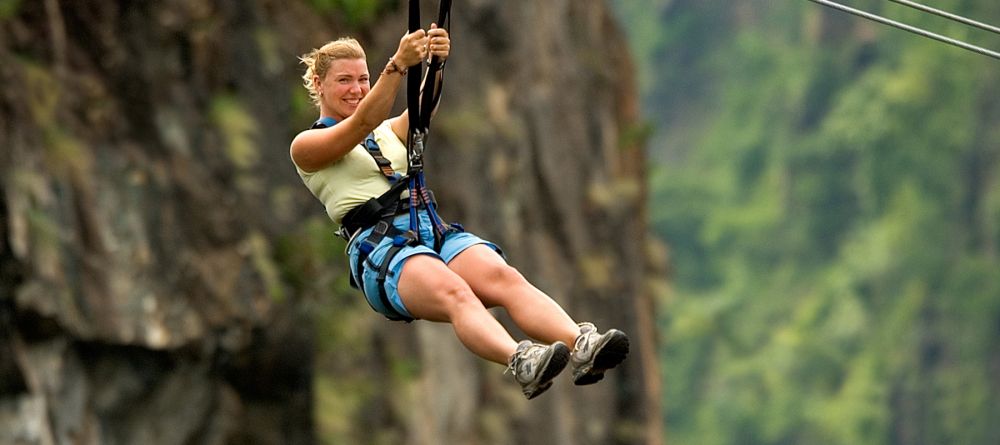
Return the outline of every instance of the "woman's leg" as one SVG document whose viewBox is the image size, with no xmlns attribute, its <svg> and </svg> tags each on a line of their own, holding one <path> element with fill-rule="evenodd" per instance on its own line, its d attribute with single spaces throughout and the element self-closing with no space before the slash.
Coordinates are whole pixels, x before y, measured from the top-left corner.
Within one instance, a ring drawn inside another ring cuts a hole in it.
<svg viewBox="0 0 1000 445">
<path fill-rule="evenodd" d="M 526 280 L 517 270 L 510 266 L 491 248 L 481 243 L 468 248 L 454 258 L 447 266 L 466 282 L 471 289 L 486 307 L 500 306 L 506 309 L 515 323 L 528 335 L 542 342 L 550 343 L 561 341 L 572 347 L 580 331 L 579 326 L 557 303 Z"/>
<path fill-rule="evenodd" d="M 500 364 L 507 365 L 509 357 L 515 352 L 517 344 L 505 329 L 487 310 L 463 279 L 451 270 L 438 258 L 428 255 L 416 255 L 406 259 L 403 265 L 398 283 L 397 291 L 406 309 L 415 317 L 431 321 L 451 323 L 459 339 L 466 347 L 479 356 Z"/>
</svg>

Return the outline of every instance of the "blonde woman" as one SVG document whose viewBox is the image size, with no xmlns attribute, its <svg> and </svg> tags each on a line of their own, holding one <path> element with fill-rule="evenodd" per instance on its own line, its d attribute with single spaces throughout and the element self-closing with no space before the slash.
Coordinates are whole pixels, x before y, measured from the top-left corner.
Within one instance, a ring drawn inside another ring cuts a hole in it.
<svg viewBox="0 0 1000 445">
<path fill-rule="evenodd" d="M 422 320 L 451 323 L 460 341 L 477 356 L 507 366 L 529 399 L 543 393 L 567 364 L 572 366 L 575 384 L 583 385 L 598 382 L 606 370 L 617 366 L 628 354 L 628 337 L 614 328 L 602 334 L 590 323 L 576 323 L 556 302 L 527 281 L 517 270 L 507 264 L 496 245 L 464 230 L 448 230 L 436 243 L 426 206 L 412 209 L 397 180 L 407 169 L 408 111 L 392 117 L 388 116 L 405 74 L 431 55 L 445 61 L 451 52 L 448 31 L 432 24 L 430 29 L 404 34 L 394 55 L 387 62 L 372 86 L 365 54 L 357 40 L 344 38 L 328 43 L 300 58 L 306 66 L 303 82 L 320 113 L 318 123 L 294 137 L 290 149 L 292 161 L 307 187 L 325 206 L 328 214 L 348 240 L 348 254 L 352 277 L 374 310 L 394 320 Z M 486 309 L 503 306 L 520 329 L 535 340 L 516 341 Z M 413 215 L 420 219 L 419 234 L 407 232 Z"/>
</svg>

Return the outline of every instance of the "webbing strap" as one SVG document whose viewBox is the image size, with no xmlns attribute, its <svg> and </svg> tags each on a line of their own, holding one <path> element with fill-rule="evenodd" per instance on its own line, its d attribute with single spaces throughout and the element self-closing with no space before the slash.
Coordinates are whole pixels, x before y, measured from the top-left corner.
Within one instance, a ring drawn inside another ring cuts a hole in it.
<svg viewBox="0 0 1000 445">
<path fill-rule="evenodd" d="M 365 139 L 364 144 L 366 150 L 376 163 L 382 173 L 391 184 L 395 183 L 399 179 L 400 175 L 394 171 L 391 165 L 391 161 L 383 156 L 377 143 L 374 138 L 374 134 L 372 133 Z"/>
<path fill-rule="evenodd" d="M 420 201 L 424 203 L 434 226 L 435 250 L 439 250 L 448 227 L 437 214 L 435 206 L 426 193 L 423 171 L 423 153 L 426 146 L 431 116 L 441 96 L 443 81 L 437 82 L 438 72 L 443 73 L 443 61 L 434 55 L 429 62 L 426 75 L 423 79 L 426 84 L 422 99 L 420 89 L 422 77 L 421 69 L 409 69 L 407 83 L 407 96 L 409 116 L 409 125 L 407 145 L 408 157 L 409 191 L 411 208 L 410 229 L 419 234 L 419 221 L 415 209 Z M 409 31 L 414 32 L 421 28 L 419 0 L 409 0 Z M 437 26 L 447 30 L 450 26 L 451 0 L 440 0 Z"/>
<path fill-rule="evenodd" d="M 411 139 L 415 132 L 426 134 L 429 130 L 431 115 L 441 96 L 443 80 L 438 83 L 436 77 L 439 72 L 443 73 L 444 62 L 438 56 L 433 56 L 428 65 L 426 75 L 424 77 L 419 69 L 408 71 L 408 77 L 407 90 L 408 108 L 410 112 L 410 131 Z M 448 30 L 450 26 L 450 16 L 451 0 L 441 0 L 437 24 L 442 28 Z M 420 28 L 419 0 L 410 0 L 409 31 L 414 32 Z M 422 77 L 430 85 L 425 85 L 422 99 L 420 89 Z"/>
<path fill-rule="evenodd" d="M 376 281 L 378 292 L 378 298 L 384 309 L 381 313 L 390 320 L 411 322 L 412 318 L 405 315 L 394 308 L 389 300 L 388 293 L 385 287 L 385 282 L 389 272 L 389 265 L 395 257 L 406 246 L 411 244 L 415 238 L 412 234 L 400 231 L 392 225 L 390 218 L 379 222 L 366 239 L 359 241 L 358 248 L 358 255 L 355 265 L 356 275 L 351 276 L 352 284 L 361 290 L 367 297 L 363 279 L 365 267 L 376 271 Z M 393 237 L 393 243 L 384 256 L 380 265 L 376 265 L 369 260 L 370 255 L 378 244 L 386 237 Z"/>
<path fill-rule="evenodd" d="M 434 55 L 429 65 L 427 78 L 435 84 L 435 88 L 430 88 L 424 91 L 423 103 L 425 104 L 422 117 L 423 121 L 423 126 L 425 129 L 429 128 L 430 122 L 431 114 L 437 105 L 440 99 L 442 92 L 444 61 Z M 451 0 L 441 0 L 437 25 L 450 32 L 450 16 Z M 435 82 L 436 76 L 439 72 L 443 73 L 441 82 Z"/>
<path fill-rule="evenodd" d="M 391 320 L 409 322 L 414 320 L 398 311 L 392 306 L 388 297 L 388 293 L 385 287 L 385 282 L 389 271 L 389 267 L 392 260 L 411 240 L 408 238 L 402 238 L 403 242 L 394 241 L 393 245 L 388 250 L 378 271 L 376 279 L 380 301 L 385 309 L 384 315 Z"/>
<path fill-rule="evenodd" d="M 419 69 L 409 69 L 407 80 L 407 105 L 409 112 L 409 136 L 408 147 L 412 145 L 413 131 L 416 127 L 414 122 L 419 120 L 420 112 L 419 95 L 414 93 L 419 91 L 422 75 Z M 409 19 L 408 26 L 410 34 L 418 30 L 421 29 L 419 0 L 409 0 Z"/>
</svg>

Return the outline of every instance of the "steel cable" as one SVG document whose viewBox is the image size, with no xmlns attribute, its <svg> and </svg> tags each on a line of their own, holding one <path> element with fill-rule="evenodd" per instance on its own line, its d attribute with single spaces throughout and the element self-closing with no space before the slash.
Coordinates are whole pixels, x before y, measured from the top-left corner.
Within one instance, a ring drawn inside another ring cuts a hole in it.
<svg viewBox="0 0 1000 445">
<path fill-rule="evenodd" d="M 829 0 L 808 0 L 816 3 L 873 21 L 903 30 L 928 38 L 996 59 L 1000 61 L 1000 52 L 995 51 L 978 46 L 956 39 L 931 32 L 921 28 L 907 24 L 858 9 Z M 906 4 L 901 0 L 889 0 L 899 3 Z M 910 2 L 907 6 L 917 5 L 916 3 Z M 994 28 L 993 26 L 982 24 L 990 28 Z M 934 9 L 922 5 L 926 9 Z M 947 14 L 943 11 L 939 12 Z"/>
<path fill-rule="evenodd" d="M 889 1 L 942 17 L 974 27 L 1000 35 L 1000 28 L 955 14 L 915 2 L 908 0 L 889 0 Z"/>
</svg>

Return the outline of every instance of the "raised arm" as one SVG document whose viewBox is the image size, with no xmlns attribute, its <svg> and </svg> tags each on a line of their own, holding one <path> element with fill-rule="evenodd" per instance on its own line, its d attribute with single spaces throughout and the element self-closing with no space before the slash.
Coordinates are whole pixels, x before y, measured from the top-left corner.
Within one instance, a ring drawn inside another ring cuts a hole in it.
<svg viewBox="0 0 1000 445">
<path fill-rule="evenodd" d="M 365 59 L 336 60 L 323 78 L 314 75 L 313 82 L 320 96 L 321 115 L 342 119 L 337 125 L 328 128 L 302 131 L 291 143 L 290 151 L 292 159 L 298 167 L 307 172 L 317 171 L 339 160 L 358 144 L 388 116 L 407 67 L 418 64 L 426 55 L 428 37 L 422 29 L 401 38 L 399 47 L 374 85 L 369 89 L 369 79 Z M 325 97 L 329 94 L 338 96 Z"/>
</svg>

